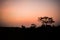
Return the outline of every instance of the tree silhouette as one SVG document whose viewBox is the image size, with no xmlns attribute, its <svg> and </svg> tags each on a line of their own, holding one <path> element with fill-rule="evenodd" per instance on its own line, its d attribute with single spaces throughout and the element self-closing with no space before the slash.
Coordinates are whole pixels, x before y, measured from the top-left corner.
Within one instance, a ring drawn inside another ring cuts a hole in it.
<svg viewBox="0 0 60 40">
<path fill-rule="evenodd" d="M 49 18 L 48 20 L 48 24 L 49 22 L 51 26 L 52 23 L 54 23 L 56 22 L 52 19 L 54 18 Z"/>
<path fill-rule="evenodd" d="M 42 22 L 42 25 L 46 25 L 45 26 L 49 24 L 51 25 L 51 24 L 55 22 L 55 21 L 52 20 L 54 19 L 46 16 L 44 17 L 39 17 L 38 20 L 40 22 Z"/>
<path fill-rule="evenodd" d="M 43 17 L 39 17 L 38 20 L 42 22 L 42 25 L 47 25 L 48 21 L 48 18 L 50 17 L 45 17 L 47 16 Z"/>
<path fill-rule="evenodd" d="M 38 20 L 40 23 L 41 21 L 44 26 L 44 22 L 43 19 L 45 18 L 41 17 L 38 17 Z"/>
<path fill-rule="evenodd" d="M 48 22 L 48 18 L 50 17 L 45 17 L 47 16 L 43 17 L 43 21 L 45 24 L 46 26 Z"/>
</svg>

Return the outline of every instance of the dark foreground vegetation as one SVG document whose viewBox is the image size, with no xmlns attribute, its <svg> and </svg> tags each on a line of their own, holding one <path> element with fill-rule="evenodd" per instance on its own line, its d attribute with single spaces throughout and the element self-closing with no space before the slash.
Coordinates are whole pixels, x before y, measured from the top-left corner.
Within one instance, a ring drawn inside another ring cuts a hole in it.
<svg viewBox="0 0 60 40">
<path fill-rule="evenodd" d="M 2 37 L 3 38 L 4 36 L 4 39 L 13 40 L 17 40 L 15 39 L 19 40 L 17 39 L 22 40 L 30 40 L 28 39 L 33 40 L 49 40 L 60 39 L 59 35 L 60 37 L 60 32 L 59 34 L 60 30 L 60 26 L 56 26 L 58 27 L 48 25 L 46 26 L 42 25 L 41 27 L 35 28 L 37 26 L 32 26 L 29 28 L 25 28 L 25 26 L 22 26 L 22 28 L 16 27 L 0 27 L 0 39 Z"/>
<path fill-rule="evenodd" d="M 38 17 L 38 22 L 41 22 L 43 24 L 37 28 L 35 27 L 37 27 L 35 24 L 31 24 L 30 28 L 25 28 L 25 26 L 24 25 L 20 26 L 23 28 L 15 27 L 0 27 L 0 31 L 6 31 L 10 32 L 8 31 L 19 32 L 60 32 L 60 26 L 54 26 L 55 21 L 54 21 L 52 17 L 48 17 L 47 16 L 43 17 Z M 53 26 L 52 27 L 52 25 L 53 25 Z"/>
<path fill-rule="evenodd" d="M 37 21 L 42 22 L 42 25 L 38 27 L 35 24 L 31 24 L 30 28 L 27 28 L 24 25 L 21 26 L 22 28 L 19 27 L 6 27 L 6 26 L 4 26 L 3 27 L 0 25 L 0 40 L 2 36 L 2 39 L 15 40 L 17 39 L 17 40 L 19 39 L 19 40 L 29 40 L 30 39 L 30 40 L 41 40 L 42 39 L 42 40 L 54 40 L 55 39 L 55 40 L 57 39 L 57 40 L 60 39 L 60 33 L 59 32 L 60 32 L 60 26 L 54 26 L 53 23 L 55 23 L 55 21 L 52 18 L 49 18 L 49 17 L 41 17 L 41 18 L 38 18 L 39 20 Z M 53 26 L 51 26 L 52 24 Z M 50 24 L 48 25 L 48 24 Z M 8 34 L 6 35 L 6 34 Z M 7 37 L 5 38 L 5 37 Z M 37 27 L 37 28 L 36 27 Z M 50 34 L 49 33 L 50 33 Z M 8 35 L 8 36 L 7 36 Z M 3 38 L 4 37 L 4 38 Z"/>
<path fill-rule="evenodd" d="M 36 27 L 37 26 L 33 25 L 29 28 L 24 28 L 26 27 L 22 25 L 21 27 L 23 28 L 15 27 L 0 27 L 0 33 L 1 31 L 6 32 L 4 31 L 10 32 L 8 31 L 17 32 L 60 32 L 60 26 L 56 26 L 44 25 L 41 26 L 36 28 Z"/>
</svg>

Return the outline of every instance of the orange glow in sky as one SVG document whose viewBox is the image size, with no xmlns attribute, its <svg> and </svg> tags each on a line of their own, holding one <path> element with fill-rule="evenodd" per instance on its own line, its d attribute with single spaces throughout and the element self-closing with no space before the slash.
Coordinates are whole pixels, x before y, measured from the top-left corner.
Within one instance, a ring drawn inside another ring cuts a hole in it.
<svg viewBox="0 0 60 40">
<path fill-rule="evenodd" d="M 45 1 L 6 1 L 2 3 L 2 10 L 1 8 L 2 15 L 2 19 L 3 23 L 7 24 L 6 25 L 19 26 L 21 25 L 30 26 L 30 24 L 35 23 L 36 25 L 40 25 L 39 24 L 38 20 L 37 22 L 38 18 L 39 17 L 48 16 L 49 17 L 53 17 L 56 22 L 57 23 L 59 19 L 58 16 L 59 18 L 58 10 L 58 6 L 56 2 L 52 2 L 48 1 L 49 2 Z"/>
</svg>

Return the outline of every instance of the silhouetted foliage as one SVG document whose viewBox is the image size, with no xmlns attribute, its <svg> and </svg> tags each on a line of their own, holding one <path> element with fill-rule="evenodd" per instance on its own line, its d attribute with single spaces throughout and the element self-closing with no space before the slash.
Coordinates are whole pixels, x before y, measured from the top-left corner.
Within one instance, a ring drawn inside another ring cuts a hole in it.
<svg viewBox="0 0 60 40">
<path fill-rule="evenodd" d="M 37 26 L 35 24 L 31 24 L 31 28 L 35 28 Z"/>
<path fill-rule="evenodd" d="M 47 22 L 51 24 L 55 22 L 53 19 L 54 18 L 48 18 L 49 21 Z"/>
<path fill-rule="evenodd" d="M 22 25 L 21 27 L 23 28 L 15 27 L 0 27 L 0 32 L 2 29 L 3 33 L 4 31 L 8 31 L 9 33 L 9 31 L 20 32 L 60 32 L 60 26 L 55 27 L 48 25 L 44 26 L 44 25 L 41 26 L 36 28 L 35 24 L 33 24 L 29 27 L 31 28 L 24 28 L 26 27 Z"/>
<path fill-rule="evenodd" d="M 23 25 L 20 27 L 25 28 L 25 26 Z"/>
<path fill-rule="evenodd" d="M 52 27 L 51 24 L 55 22 L 53 19 L 53 18 L 48 17 L 44 16 L 46 17 L 40 17 L 38 18 L 39 22 L 42 22 L 42 25 L 38 27 L 34 24 L 31 24 L 30 28 L 24 28 L 27 26 L 21 25 L 22 28 L 18 27 L 0 27 L 0 32 L 2 29 L 3 33 L 4 31 L 8 31 L 9 33 L 9 31 L 20 32 L 60 32 L 60 26 L 55 26 L 54 24 Z M 49 23 L 50 25 L 48 25 Z"/>
<path fill-rule="evenodd" d="M 46 25 L 45 26 L 49 24 L 50 24 L 50 25 L 56 21 L 52 20 L 54 19 L 49 17 L 44 16 L 46 17 L 39 17 L 38 20 L 40 22 L 42 22 L 42 25 Z"/>
</svg>

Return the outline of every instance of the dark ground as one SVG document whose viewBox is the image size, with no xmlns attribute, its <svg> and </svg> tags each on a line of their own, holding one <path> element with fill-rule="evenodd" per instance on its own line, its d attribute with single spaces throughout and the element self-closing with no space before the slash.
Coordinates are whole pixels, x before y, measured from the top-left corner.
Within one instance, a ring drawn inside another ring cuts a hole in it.
<svg viewBox="0 0 60 40">
<path fill-rule="evenodd" d="M 45 40 L 55 40 L 56 38 L 56 40 L 60 39 L 59 35 L 60 37 L 59 33 L 60 35 L 59 31 L 60 33 L 60 26 L 54 27 L 53 25 L 52 27 L 49 25 L 45 26 L 43 26 L 36 28 L 35 27 L 37 26 L 32 26 L 29 28 L 25 28 L 25 26 L 22 26 L 22 28 L 14 27 L 0 27 L 0 38 L 4 39 L 12 40 L 16 40 L 14 39 L 19 40 L 17 39 L 22 40 L 42 40 L 40 39 Z M 5 37 L 6 37 L 7 38 L 5 38 Z"/>
<path fill-rule="evenodd" d="M 60 32 L 60 26 L 52 26 L 48 25 L 46 26 L 42 25 L 41 27 L 35 28 L 37 26 L 32 26 L 29 28 L 25 28 L 25 26 L 20 26 L 23 28 L 15 27 L 0 27 L 0 32 L 11 32 L 9 31 L 14 32 Z"/>
</svg>

